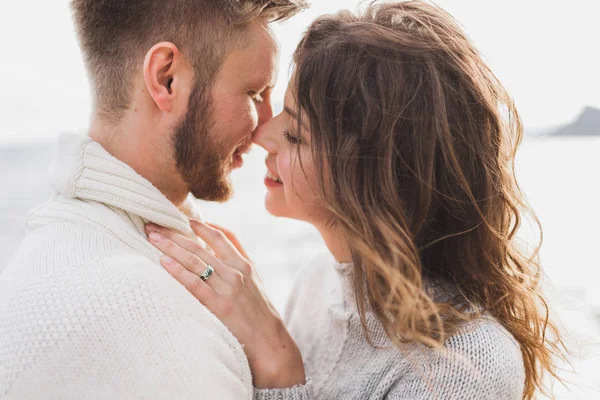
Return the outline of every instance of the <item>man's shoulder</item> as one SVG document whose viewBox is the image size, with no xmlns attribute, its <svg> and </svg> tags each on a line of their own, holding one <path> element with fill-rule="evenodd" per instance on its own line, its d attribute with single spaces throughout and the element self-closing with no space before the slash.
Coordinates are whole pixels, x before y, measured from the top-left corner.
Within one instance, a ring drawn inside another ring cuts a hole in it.
<svg viewBox="0 0 600 400">
<path fill-rule="evenodd" d="M 100 233 L 106 236 L 112 236 L 103 228 L 119 226 L 123 223 L 111 208 L 104 204 L 92 201 L 87 201 L 77 198 L 71 198 L 60 194 L 56 194 L 44 203 L 30 211 L 26 219 L 25 224 L 29 233 L 51 232 L 54 230 L 60 230 L 63 235 L 68 233 L 80 235 L 83 230 L 87 233 Z"/>
<path fill-rule="evenodd" d="M 72 378 L 79 368 L 86 368 L 91 373 L 125 367 L 127 380 L 149 386 L 173 385 L 175 392 L 190 385 L 201 384 L 209 373 L 229 381 L 244 393 L 251 387 L 250 371 L 242 347 L 226 328 L 182 286 L 158 265 L 141 255 L 117 255 L 97 260 L 77 271 L 77 266 L 39 280 L 26 282 L 26 286 L 15 292 L 13 297 L 0 293 L 0 331 L 30 332 L 27 336 L 15 337 L 0 343 L 0 357 L 17 358 L 16 350 L 20 347 L 30 349 L 37 359 L 24 359 L 22 369 L 32 376 L 37 368 L 46 373 L 50 366 L 60 365 L 66 379 Z M 87 358 L 81 365 L 81 354 Z"/>
<path fill-rule="evenodd" d="M 70 266 L 84 272 L 88 265 L 102 263 L 109 266 L 123 259 L 136 258 L 143 254 L 148 260 L 155 252 L 143 235 L 109 208 L 103 204 L 68 198 L 62 195 L 57 195 L 29 213 L 26 222 L 27 232 L 16 251 L 11 264 L 17 263 L 25 266 L 36 265 L 37 270 L 55 273 Z"/>
<path fill-rule="evenodd" d="M 84 274 L 89 270 L 97 268 L 98 264 L 110 265 L 132 257 L 136 258 L 139 254 L 133 248 L 109 233 L 91 226 L 71 221 L 55 221 L 28 231 L 19 245 L 10 261 L 6 267 L 6 271 L 16 268 L 27 273 L 27 279 L 45 278 L 49 275 L 60 275 L 74 272 L 78 275 Z"/>
<path fill-rule="evenodd" d="M 229 348 L 238 348 L 239 344 L 222 323 L 157 263 L 140 254 L 124 253 L 84 261 L 86 257 L 81 257 L 75 262 L 42 274 L 25 276 L 15 268 L 5 271 L 0 277 L 0 288 L 5 286 L 9 289 L 0 294 L 0 313 L 9 320 L 24 320 L 31 317 L 45 326 L 45 320 L 57 321 L 64 320 L 80 326 L 78 330 L 105 332 L 107 327 L 127 325 L 131 329 L 158 329 L 193 330 L 199 337 L 203 335 L 228 344 Z M 31 272 L 39 267 L 33 266 Z"/>
<path fill-rule="evenodd" d="M 170 278 L 153 257 L 155 253 L 144 237 L 130 227 L 128 237 L 102 225 L 107 223 L 92 213 L 96 210 L 111 217 L 115 216 L 93 205 L 70 199 L 59 199 L 55 198 L 33 211 L 28 219 L 29 229 L 10 261 L 0 275 L 0 287 L 10 285 L 15 293 L 19 292 L 21 297 L 35 288 L 36 292 L 58 291 L 71 301 L 86 301 L 86 298 L 97 296 L 115 296 L 123 301 L 139 301 L 133 298 L 141 294 L 133 290 L 138 287 L 157 292 L 167 290 L 164 281 Z M 64 207 L 65 200 L 76 207 Z M 129 290 L 129 295 L 123 296 L 123 290 Z"/>
</svg>

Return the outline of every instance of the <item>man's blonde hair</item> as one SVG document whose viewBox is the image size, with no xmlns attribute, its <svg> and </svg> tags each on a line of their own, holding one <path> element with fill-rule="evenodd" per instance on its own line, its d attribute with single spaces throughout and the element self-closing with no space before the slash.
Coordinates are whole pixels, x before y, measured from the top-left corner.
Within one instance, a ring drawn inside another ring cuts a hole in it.
<svg viewBox="0 0 600 400">
<path fill-rule="evenodd" d="M 118 121 L 129 107 L 133 74 L 140 66 L 146 53 L 153 45 L 162 41 L 172 42 L 180 49 L 194 66 L 196 73 L 196 84 L 208 89 L 226 54 L 239 43 L 247 26 L 253 21 L 261 19 L 269 22 L 288 19 L 308 6 L 305 0 L 171 0 L 167 2 L 159 0 L 70 0 L 79 40 L 95 95 L 96 105 L 102 116 Z"/>
</svg>

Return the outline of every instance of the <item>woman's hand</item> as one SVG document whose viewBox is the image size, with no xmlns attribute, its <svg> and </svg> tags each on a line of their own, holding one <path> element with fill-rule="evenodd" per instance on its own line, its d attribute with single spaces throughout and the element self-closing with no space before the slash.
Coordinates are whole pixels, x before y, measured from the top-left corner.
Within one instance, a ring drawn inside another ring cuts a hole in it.
<svg viewBox="0 0 600 400">
<path fill-rule="evenodd" d="M 146 226 L 146 231 L 152 244 L 166 255 L 160 259 L 162 266 L 228 327 L 244 347 L 253 374 L 254 386 L 258 388 L 286 388 L 305 383 L 305 374 L 300 352 L 275 309 L 264 295 L 260 282 L 252 264 L 236 238 L 229 232 L 192 219 L 191 227 L 202 240 L 209 245 L 214 254 L 194 241 L 172 231 L 152 224 Z M 204 280 L 200 278 L 207 269 L 208 264 L 215 270 L 208 279 Z"/>
</svg>

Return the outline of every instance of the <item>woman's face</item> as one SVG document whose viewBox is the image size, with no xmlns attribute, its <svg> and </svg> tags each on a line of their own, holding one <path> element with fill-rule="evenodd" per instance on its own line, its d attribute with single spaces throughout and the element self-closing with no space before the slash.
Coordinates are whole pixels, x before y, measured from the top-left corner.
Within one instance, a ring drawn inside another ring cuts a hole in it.
<svg viewBox="0 0 600 400">
<path fill-rule="evenodd" d="M 316 172 L 321 170 L 323 166 L 314 165 L 310 144 L 311 137 L 307 122 L 303 119 L 302 123 L 298 123 L 296 105 L 289 86 L 285 95 L 283 111 L 261 127 L 255 136 L 254 141 L 268 152 L 268 156 L 266 160 L 267 176 L 264 181 L 268 191 L 266 197 L 265 203 L 267 211 L 275 216 L 284 217 L 305 221 L 317 225 L 327 222 L 328 217 L 324 203 L 319 194 L 318 184 Z M 302 160 L 302 167 L 300 163 L 300 156 Z"/>
</svg>

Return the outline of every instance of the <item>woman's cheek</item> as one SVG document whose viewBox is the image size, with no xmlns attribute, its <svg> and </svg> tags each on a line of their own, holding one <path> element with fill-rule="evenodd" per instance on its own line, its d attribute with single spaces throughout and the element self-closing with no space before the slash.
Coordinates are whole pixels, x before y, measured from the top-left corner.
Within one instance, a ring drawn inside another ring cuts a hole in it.
<svg viewBox="0 0 600 400">
<path fill-rule="evenodd" d="M 290 160 L 290 155 L 288 151 L 280 148 L 277 158 L 277 165 L 278 171 L 276 171 L 279 175 L 284 185 L 292 185 L 292 178 Z"/>
<path fill-rule="evenodd" d="M 294 185 L 296 195 L 302 202 L 314 205 L 317 195 L 316 195 L 319 191 L 312 161 L 307 157 L 302 157 L 302 165 L 298 160 L 292 161 L 293 165 L 291 174 Z"/>
</svg>

